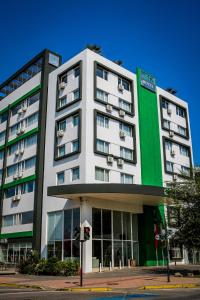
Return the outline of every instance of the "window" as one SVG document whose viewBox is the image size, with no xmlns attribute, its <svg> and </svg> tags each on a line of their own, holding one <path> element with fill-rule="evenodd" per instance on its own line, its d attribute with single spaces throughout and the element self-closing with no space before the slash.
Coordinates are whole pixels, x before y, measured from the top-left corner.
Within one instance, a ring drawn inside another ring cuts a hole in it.
<svg viewBox="0 0 200 300">
<path fill-rule="evenodd" d="M 109 170 L 97 167 L 95 167 L 95 180 L 103 181 L 108 182 L 109 182 Z"/>
<path fill-rule="evenodd" d="M 132 104 L 122 99 L 119 99 L 119 107 L 124 110 L 130 112 L 132 112 Z"/>
<path fill-rule="evenodd" d="M 121 183 L 126 184 L 133 184 L 133 175 L 125 174 L 126 173 L 121 173 Z"/>
<path fill-rule="evenodd" d="M 163 99 L 162 100 L 162 108 L 167 109 L 168 109 L 169 105 L 169 102 L 167 100 Z"/>
<path fill-rule="evenodd" d="M 171 122 L 169 120 L 163 119 L 163 127 L 167 129 L 170 129 L 170 124 Z"/>
<path fill-rule="evenodd" d="M 4 156 L 4 151 L 2 149 L 0 152 L 0 160 L 2 160 Z"/>
<path fill-rule="evenodd" d="M 25 141 L 25 147 L 27 147 L 27 148 L 36 144 L 37 142 L 37 135 L 35 134 L 33 135 L 32 135 L 26 138 Z"/>
<path fill-rule="evenodd" d="M 39 101 L 40 97 L 40 93 L 38 93 L 34 95 L 27 99 L 27 106 L 30 106 L 38 101 Z"/>
<path fill-rule="evenodd" d="M 15 196 L 16 191 L 16 187 L 12 187 L 5 190 L 5 198 L 10 198 L 14 196 Z"/>
<path fill-rule="evenodd" d="M 186 136 L 187 135 L 187 131 L 186 128 L 182 127 L 183 126 L 178 125 L 178 133 L 182 135 L 182 136 Z"/>
<path fill-rule="evenodd" d="M 75 127 L 79 125 L 79 115 L 75 115 L 74 117 L 73 115 L 73 127 Z"/>
<path fill-rule="evenodd" d="M 80 76 L 80 67 L 76 67 L 74 70 L 74 76 L 75 78 Z"/>
<path fill-rule="evenodd" d="M 58 103 L 58 107 L 60 108 L 66 105 L 68 101 L 67 100 L 67 96 L 62 96 L 64 97 L 59 98 Z"/>
<path fill-rule="evenodd" d="M 72 172 L 72 181 L 78 180 L 80 178 L 80 174 L 79 167 L 76 167 L 71 170 Z"/>
<path fill-rule="evenodd" d="M 97 76 L 103 79 L 108 80 L 108 72 L 104 69 L 101 67 L 97 66 L 96 73 Z"/>
<path fill-rule="evenodd" d="M 168 214 L 168 220 L 169 226 L 174 227 L 178 226 L 179 216 L 180 212 L 178 208 L 177 207 L 169 206 L 167 210 Z"/>
<path fill-rule="evenodd" d="M 130 85 L 129 81 L 123 78 L 118 78 L 118 84 L 123 86 L 124 89 L 128 91 L 130 90 Z"/>
<path fill-rule="evenodd" d="M 10 135 L 16 134 L 16 132 L 20 127 L 20 123 L 18 123 L 16 124 L 11 127 L 10 128 Z"/>
<path fill-rule="evenodd" d="M 7 121 L 8 117 L 8 112 L 5 112 L 1 114 L 0 117 L 0 124 L 5 123 L 3 122 Z"/>
<path fill-rule="evenodd" d="M 67 80 L 68 76 L 66 72 L 65 74 L 61 75 L 60 78 L 60 82 L 68 83 L 67 82 Z"/>
<path fill-rule="evenodd" d="M 5 131 L 1 132 L 0 133 L 0 142 L 4 141 L 5 137 Z"/>
<path fill-rule="evenodd" d="M 62 185 L 65 181 L 65 175 L 64 170 L 63 172 L 57 173 L 57 185 Z"/>
<path fill-rule="evenodd" d="M 14 215 L 6 215 L 8 216 L 3 216 L 3 227 L 12 226 L 14 225 Z"/>
<path fill-rule="evenodd" d="M 66 129 L 66 120 L 62 121 L 61 120 L 58 124 L 58 130 L 62 130 L 65 131 Z"/>
<path fill-rule="evenodd" d="M 171 152 L 172 148 L 172 142 L 168 141 L 165 141 L 165 150 L 170 150 Z"/>
<path fill-rule="evenodd" d="M 190 176 L 190 168 L 185 166 L 181 166 L 181 173 L 186 176 Z"/>
<path fill-rule="evenodd" d="M 72 152 L 77 152 L 79 147 L 79 143 L 78 139 L 73 141 L 72 142 Z"/>
<path fill-rule="evenodd" d="M 132 131 L 132 127 L 129 125 L 124 123 L 120 123 L 119 126 L 121 131 L 122 131 L 128 136 L 132 137 L 133 132 Z"/>
<path fill-rule="evenodd" d="M 102 127 L 109 128 L 109 119 L 106 117 L 98 114 L 97 117 L 97 125 L 101 126 Z"/>
<path fill-rule="evenodd" d="M 26 183 L 24 183 L 21 187 L 21 193 L 24 194 L 33 192 L 35 189 L 35 181 L 30 181 Z"/>
<path fill-rule="evenodd" d="M 59 146 L 58 149 L 58 157 L 61 157 L 65 155 L 66 154 L 65 151 L 65 145 L 61 145 L 63 146 Z"/>
<path fill-rule="evenodd" d="M 186 114 L 185 109 L 178 106 L 176 106 L 176 114 L 181 117 L 184 118 L 185 118 Z"/>
<path fill-rule="evenodd" d="M 96 95 L 97 99 L 105 102 L 108 102 L 108 93 L 106 93 L 106 92 L 99 89 L 96 90 Z"/>
<path fill-rule="evenodd" d="M 22 103 L 18 105 L 11 109 L 11 112 L 12 116 L 16 115 L 21 107 L 22 107 Z"/>
<path fill-rule="evenodd" d="M 98 138 L 96 142 L 97 144 L 97 151 L 98 151 L 108 154 L 109 152 L 109 143 L 105 141 L 99 139 Z"/>
<path fill-rule="evenodd" d="M 12 165 L 8 167 L 7 168 L 7 177 L 13 176 L 15 173 L 16 175 L 16 173 L 18 169 L 18 164 L 13 164 L 15 165 Z"/>
<path fill-rule="evenodd" d="M 30 158 L 26 160 L 25 161 L 24 166 L 25 170 L 30 169 L 34 167 L 35 167 L 36 161 L 36 157 L 35 156 Z"/>
<path fill-rule="evenodd" d="M 169 172 L 173 172 L 173 163 L 168 161 L 166 161 L 166 171 Z"/>
<path fill-rule="evenodd" d="M 38 122 L 38 113 L 39 112 L 35 113 L 28 117 L 26 122 L 27 126 L 29 126 L 37 122 Z"/>
<path fill-rule="evenodd" d="M 185 146 L 181 145 L 179 146 L 180 152 L 181 155 L 189 157 L 189 149 Z"/>
<path fill-rule="evenodd" d="M 123 147 L 120 147 L 120 156 L 125 159 L 132 160 L 133 160 L 133 150 Z"/>
<path fill-rule="evenodd" d="M 80 90 L 79 89 L 75 89 L 77 90 L 73 91 L 73 100 L 76 100 L 80 99 Z"/>
<path fill-rule="evenodd" d="M 25 212 L 21 213 L 21 224 L 28 224 L 33 223 L 33 211 L 27 211 L 29 212 Z"/>
<path fill-rule="evenodd" d="M 18 150 L 19 144 L 20 143 L 16 143 L 12 145 L 8 148 L 8 152 L 9 156 L 16 152 Z"/>
</svg>

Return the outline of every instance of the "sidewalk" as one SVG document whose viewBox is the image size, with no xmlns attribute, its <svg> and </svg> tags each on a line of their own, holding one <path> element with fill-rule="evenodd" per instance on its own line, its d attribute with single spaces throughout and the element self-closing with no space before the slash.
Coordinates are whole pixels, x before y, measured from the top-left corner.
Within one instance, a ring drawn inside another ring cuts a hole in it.
<svg viewBox="0 0 200 300">
<path fill-rule="evenodd" d="M 117 272 L 117 277 L 114 272 L 108 272 L 96 274 L 93 278 L 91 274 L 87 274 L 83 276 L 83 286 L 86 287 L 97 288 L 95 287 L 104 288 L 111 288 L 116 291 L 119 290 L 131 290 L 141 288 L 145 286 L 177 285 L 195 284 L 200 286 L 200 278 L 191 277 L 178 277 L 170 276 L 171 282 L 167 284 L 167 279 L 165 275 L 147 274 L 149 273 L 139 274 L 134 274 L 134 271 L 132 277 L 130 269 L 127 275 L 125 271 Z M 63 289 L 78 288 L 80 283 L 79 276 L 72 277 L 42 276 L 24 275 L 19 274 L 15 275 L 0 275 L 0 285 L 5 284 L 10 284 L 32 286 L 36 286 L 40 287 L 44 289 Z"/>
</svg>

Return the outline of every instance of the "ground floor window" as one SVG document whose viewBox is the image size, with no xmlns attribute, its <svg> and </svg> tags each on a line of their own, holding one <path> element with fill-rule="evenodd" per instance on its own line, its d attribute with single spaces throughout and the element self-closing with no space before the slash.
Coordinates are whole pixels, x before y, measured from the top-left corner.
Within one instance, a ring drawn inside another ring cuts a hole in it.
<svg viewBox="0 0 200 300">
<path fill-rule="evenodd" d="M 18 263 L 19 263 L 19 261 L 26 259 L 27 254 L 31 252 L 30 251 L 32 248 L 32 243 L 30 242 L 16 242 L 18 243 L 14 243 L 2 244 L 0 247 L 0 260 L 3 262 Z"/>
<path fill-rule="evenodd" d="M 117 266 L 127 266 L 134 259 L 138 264 L 138 228 L 137 215 L 128 212 L 114 211 L 102 209 L 94 208 L 92 210 L 92 228 L 93 236 L 92 245 L 93 267 L 99 267 L 100 262 L 102 265 L 102 267 Z"/>
<path fill-rule="evenodd" d="M 74 235 L 76 230 L 80 228 L 80 208 L 75 208 L 67 210 L 63 211 L 60 211 L 48 213 L 48 237 L 47 254 L 48 258 L 53 256 L 59 259 L 79 259 L 80 254 L 79 251 L 79 242 L 74 239 Z"/>
</svg>

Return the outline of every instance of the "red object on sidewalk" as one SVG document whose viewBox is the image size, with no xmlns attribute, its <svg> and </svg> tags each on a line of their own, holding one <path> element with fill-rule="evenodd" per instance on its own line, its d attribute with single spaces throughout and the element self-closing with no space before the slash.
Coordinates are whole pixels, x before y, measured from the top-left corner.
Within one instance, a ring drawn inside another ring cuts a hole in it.
<svg viewBox="0 0 200 300">
<path fill-rule="evenodd" d="M 158 239 L 156 239 L 156 236 L 159 234 L 158 229 L 158 225 L 156 224 L 154 224 L 154 244 L 156 249 L 158 249 Z"/>
</svg>

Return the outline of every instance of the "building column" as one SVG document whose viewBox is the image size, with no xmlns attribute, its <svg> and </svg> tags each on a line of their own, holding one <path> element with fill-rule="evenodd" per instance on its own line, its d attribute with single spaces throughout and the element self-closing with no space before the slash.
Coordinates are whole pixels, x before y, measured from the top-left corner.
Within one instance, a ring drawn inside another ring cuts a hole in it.
<svg viewBox="0 0 200 300">
<path fill-rule="evenodd" d="M 93 272 L 92 271 L 92 208 L 88 203 L 87 199 L 85 198 L 81 198 L 80 201 L 80 218 L 81 228 L 84 227 L 90 227 L 90 239 L 84 242 L 83 247 L 83 273 Z"/>
</svg>

